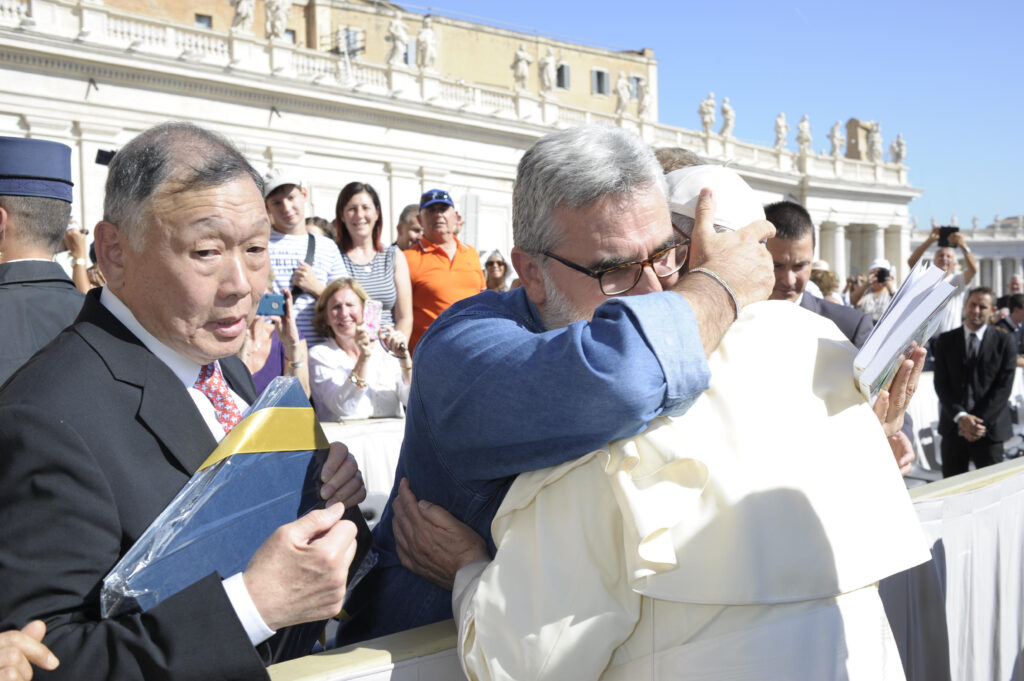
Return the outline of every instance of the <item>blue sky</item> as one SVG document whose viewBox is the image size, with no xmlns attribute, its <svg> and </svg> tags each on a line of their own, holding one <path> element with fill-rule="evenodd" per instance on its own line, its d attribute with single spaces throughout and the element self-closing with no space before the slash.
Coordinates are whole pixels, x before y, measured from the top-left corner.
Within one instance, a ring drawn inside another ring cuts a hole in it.
<svg viewBox="0 0 1024 681">
<path fill-rule="evenodd" d="M 827 133 L 833 122 L 854 117 L 881 122 L 885 151 L 898 132 L 906 139 L 910 182 L 926 192 L 909 206 L 923 228 L 933 215 L 943 224 L 955 214 L 966 228 L 975 214 L 983 227 L 997 214 L 1004 217 L 1024 212 L 1024 0 L 965 2 L 795 2 L 637 2 L 522 0 L 437 0 L 432 12 L 612 49 L 652 48 L 659 63 L 659 117 L 662 122 L 699 130 L 698 103 L 711 90 L 719 101 L 728 95 L 736 113 L 735 136 L 747 141 L 772 144 L 774 117 L 783 110 L 790 122 L 790 148 L 795 148 L 796 121 L 808 113 L 816 150 L 828 148 Z M 412 12 L 425 13 L 427 6 L 401 3 Z"/>
</svg>

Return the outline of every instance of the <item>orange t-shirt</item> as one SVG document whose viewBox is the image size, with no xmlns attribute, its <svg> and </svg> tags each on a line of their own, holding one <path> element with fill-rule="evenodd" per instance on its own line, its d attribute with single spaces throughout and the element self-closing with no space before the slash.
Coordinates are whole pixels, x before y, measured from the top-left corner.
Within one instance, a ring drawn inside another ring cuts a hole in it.
<svg viewBox="0 0 1024 681">
<path fill-rule="evenodd" d="M 423 237 L 418 245 L 404 251 L 408 263 L 412 290 L 413 326 L 409 348 L 414 349 L 420 338 L 433 321 L 453 303 L 485 290 L 485 281 L 478 252 L 473 248 L 456 239 L 456 252 L 451 260 L 442 248 Z"/>
</svg>

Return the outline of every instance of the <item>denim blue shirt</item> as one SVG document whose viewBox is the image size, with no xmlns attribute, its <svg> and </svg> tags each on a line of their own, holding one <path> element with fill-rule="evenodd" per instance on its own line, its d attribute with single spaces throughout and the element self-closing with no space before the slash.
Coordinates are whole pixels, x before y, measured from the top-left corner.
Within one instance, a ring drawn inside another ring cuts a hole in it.
<svg viewBox="0 0 1024 681">
<path fill-rule="evenodd" d="M 604 446 L 610 441 L 638 434 L 658 415 L 681 415 L 707 387 L 710 375 L 693 312 L 681 295 L 666 292 L 609 299 L 595 311 L 592 322 L 578 322 L 562 329 L 548 331 L 521 287 L 507 293 L 485 292 L 455 304 L 433 323 L 417 345 L 404 440 L 396 472 L 396 486 L 374 533 L 381 564 L 355 591 L 345 607 L 353 619 L 341 629 L 339 645 L 451 618 L 450 594 L 401 567 L 395 551 L 391 509 L 399 481 L 406 476 L 417 497 L 441 505 L 485 538 L 493 556 L 490 523 L 517 473 L 559 464 Z"/>
</svg>

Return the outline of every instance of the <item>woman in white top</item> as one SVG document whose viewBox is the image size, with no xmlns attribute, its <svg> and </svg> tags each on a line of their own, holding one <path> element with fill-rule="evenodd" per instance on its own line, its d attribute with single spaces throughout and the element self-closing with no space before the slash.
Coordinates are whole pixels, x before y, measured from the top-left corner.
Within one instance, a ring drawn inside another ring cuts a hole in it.
<svg viewBox="0 0 1024 681">
<path fill-rule="evenodd" d="M 371 185 L 353 181 L 342 189 L 337 200 L 335 225 L 338 245 L 349 275 L 358 281 L 371 299 L 382 301 L 382 324 L 394 326 L 407 337 L 412 330 L 412 294 L 407 260 L 396 245 L 383 247 L 381 240 L 382 226 L 381 204 L 377 193 Z"/>
<path fill-rule="evenodd" d="M 382 347 L 363 323 L 363 308 L 369 296 L 355 279 L 343 278 L 329 283 L 316 303 L 313 323 L 318 332 L 328 337 L 327 342 L 310 348 L 310 387 L 318 418 L 325 421 L 402 416 L 408 399 L 412 365 L 406 337 L 402 332 L 387 327 Z"/>
</svg>

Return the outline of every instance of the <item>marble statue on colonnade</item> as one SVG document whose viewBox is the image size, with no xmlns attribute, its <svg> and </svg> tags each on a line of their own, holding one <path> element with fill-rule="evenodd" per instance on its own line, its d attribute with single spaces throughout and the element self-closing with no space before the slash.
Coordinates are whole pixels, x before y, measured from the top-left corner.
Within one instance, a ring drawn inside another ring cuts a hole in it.
<svg viewBox="0 0 1024 681">
<path fill-rule="evenodd" d="M 433 68 L 437 57 L 437 48 L 435 36 L 432 24 L 432 19 L 429 15 L 423 18 L 423 24 L 421 29 L 417 36 L 416 49 L 416 64 L 419 69 L 424 70 Z"/>
<path fill-rule="evenodd" d="M 617 97 L 616 110 L 615 114 L 620 116 L 625 114 L 632 94 L 630 84 L 624 72 L 620 70 L 615 88 Z"/>
<path fill-rule="evenodd" d="M 646 78 L 638 78 L 638 119 L 645 121 L 649 120 L 651 116 L 651 101 L 652 97 Z"/>
<path fill-rule="evenodd" d="M 254 19 L 254 8 L 255 0 L 238 0 L 235 4 L 235 9 L 231 29 L 231 33 L 252 33 L 252 27 Z"/>
<path fill-rule="evenodd" d="M 519 47 L 514 54 L 514 59 L 511 67 L 513 71 L 515 89 L 524 91 L 528 89 L 529 67 L 533 60 L 532 56 L 527 51 L 524 43 L 520 43 Z"/>
<path fill-rule="evenodd" d="M 699 106 L 698 111 L 701 120 L 702 130 L 704 135 L 711 134 L 715 119 L 715 113 L 716 105 L 713 92 L 709 92 L 706 98 L 702 100 Z"/>
<path fill-rule="evenodd" d="M 882 152 L 883 147 L 879 123 L 876 122 L 871 124 L 867 137 L 867 156 L 869 161 L 878 162 L 882 162 Z"/>
<path fill-rule="evenodd" d="M 789 127 L 784 112 L 780 112 L 775 121 L 775 139 L 774 148 L 777 150 L 782 150 L 786 144 L 786 138 L 789 131 Z"/>
<path fill-rule="evenodd" d="M 798 130 L 796 140 L 798 144 L 799 152 L 802 155 L 811 153 L 812 137 L 808 114 L 804 114 L 798 124 Z"/>
<path fill-rule="evenodd" d="M 906 158 L 906 144 L 900 133 L 890 146 L 890 152 L 891 162 L 895 164 L 903 164 Z"/>
<path fill-rule="evenodd" d="M 266 5 L 266 30 L 268 39 L 284 39 L 288 15 L 291 5 L 291 0 L 267 0 Z"/>
<path fill-rule="evenodd" d="M 388 29 L 388 35 L 391 45 L 385 62 L 390 66 L 405 65 L 405 55 L 407 51 L 409 36 L 407 27 L 402 20 L 401 12 L 396 11 L 395 16 L 390 23 Z"/>
<path fill-rule="evenodd" d="M 719 134 L 724 138 L 728 138 L 732 136 L 732 132 L 734 128 L 735 116 L 733 107 L 731 107 L 729 97 L 724 97 L 721 104 L 722 124 Z"/>
<path fill-rule="evenodd" d="M 549 47 L 546 55 L 540 59 L 538 64 L 539 70 L 541 89 L 542 92 L 552 92 L 555 88 L 557 76 L 556 58 L 553 49 Z"/>
<path fill-rule="evenodd" d="M 975 231 L 979 229 L 979 220 L 977 216 L 972 217 L 972 231 L 973 229 Z"/>
<path fill-rule="evenodd" d="M 841 121 L 837 121 L 831 129 L 829 136 L 831 146 L 830 153 L 833 158 L 839 158 L 842 154 L 842 148 L 846 141 L 845 135 L 843 134 Z"/>
</svg>

